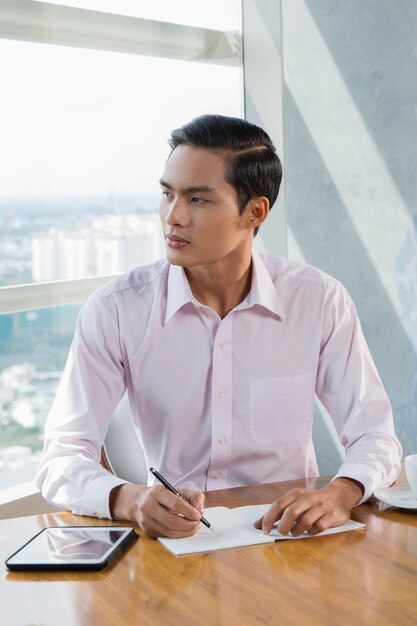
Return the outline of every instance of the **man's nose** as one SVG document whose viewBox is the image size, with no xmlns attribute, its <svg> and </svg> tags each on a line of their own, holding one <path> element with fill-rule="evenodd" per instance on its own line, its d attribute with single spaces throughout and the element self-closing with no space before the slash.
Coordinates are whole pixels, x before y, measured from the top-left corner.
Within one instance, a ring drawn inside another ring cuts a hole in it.
<svg viewBox="0 0 417 626">
<path fill-rule="evenodd" d="M 171 226 L 178 225 L 183 226 L 187 226 L 189 222 L 189 213 L 185 203 L 180 200 L 174 200 L 170 206 L 165 218 L 166 223 Z"/>
</svg>

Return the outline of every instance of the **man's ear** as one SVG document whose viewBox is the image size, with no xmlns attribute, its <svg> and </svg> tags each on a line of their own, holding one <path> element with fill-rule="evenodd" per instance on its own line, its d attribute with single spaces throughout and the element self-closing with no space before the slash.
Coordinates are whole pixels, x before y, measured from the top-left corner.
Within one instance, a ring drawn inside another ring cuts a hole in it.
<svg viewBox="0 0 417 626">
<path fill-rule="evenodd" d="M 260 196 L 262 197 L 255 198 L 249 201 L 246 209 L 248 221 L 248 228 L 254 228 L 258 227 L 267 219 L 270 210 L 269 201 L 265 196 Z"/>
</svg>

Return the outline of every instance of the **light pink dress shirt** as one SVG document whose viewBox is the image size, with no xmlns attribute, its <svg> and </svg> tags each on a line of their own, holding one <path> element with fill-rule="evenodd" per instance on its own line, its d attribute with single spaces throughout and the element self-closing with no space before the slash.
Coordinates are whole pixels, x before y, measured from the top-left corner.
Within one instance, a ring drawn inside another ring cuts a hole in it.
<svg viewBox="0 0 417 626">
<path fill-rule="evenodd" d="M 337 475 L 354 478 L 364 484 L 366 500 L 377 486 L 391 484 L 400 470 L 401 447 L 395 435 L 391 407 L 367 347 L 353 303 L 341 283 L 316 268 L 285 259 L 253 253 L 252 287 L 247 297 L 222 320 L 215 311 L 194 299 L 183 269 L 163 260 L 138 268 L 107 284 L 92 295 L 80 314 L 68 361 L 46 425 L 44 452 L 36 481 L 46 499 L 79 514 L 110 517 L 108 501 L 110 489 L 124 482 L 99 466 L 100 452 L 113 411 L 127 388 L 135 428 L 146 452 L 146 461 L 175 485 L 207 490 L 315 476 L 319 473 L 311 436 L 315 393 L 330 413 L 347 455 Z"/>
</svg>

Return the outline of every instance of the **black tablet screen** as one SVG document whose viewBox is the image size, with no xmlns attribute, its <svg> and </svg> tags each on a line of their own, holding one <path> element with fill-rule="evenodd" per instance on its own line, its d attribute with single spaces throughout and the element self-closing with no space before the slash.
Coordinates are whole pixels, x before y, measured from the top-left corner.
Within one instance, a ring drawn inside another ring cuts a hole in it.
<svg viewBox="0 0 417 626">
<path fill-rule="evenodd" d="M 129 529 L 125 528 L 114 529 L 110 528 L 90 527 L 86 528 L 78 527 L 57 527 L 46 529 L 35 537 L 10 559 L 10 563 L 15 565 L 24 564 L 63 564 L 67 562 L 85 564 L 101 561 L 105 555 L 109 554 L 115 544 L 119 542 Z"/>
</svg>

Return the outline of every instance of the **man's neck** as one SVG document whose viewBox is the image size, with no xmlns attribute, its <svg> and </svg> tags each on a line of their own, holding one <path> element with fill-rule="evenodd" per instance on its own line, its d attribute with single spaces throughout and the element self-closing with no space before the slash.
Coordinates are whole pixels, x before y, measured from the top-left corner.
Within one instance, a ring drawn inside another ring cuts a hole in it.
<svg viewBox="0 0 417 626">
<path fill-rule="evenodd" d="M 252 268 L 251 257 L 246 257 L 237 262 L 225 266 L 224 264 L 216 264 L 216 266 L 197 266 L 189 268 L 184 268 L 193 294 L 196 299 L 203 304 L 212 308 L 223 318 L 239 304 L 240 304 L 250 291 L 251 285 Z"/>
</svg>

